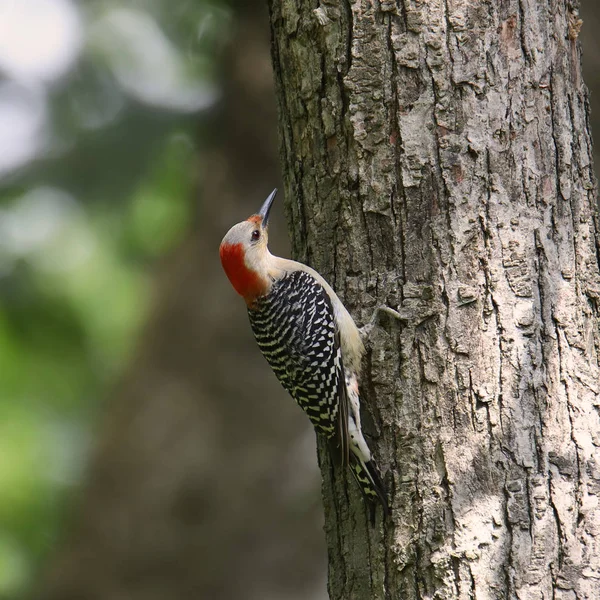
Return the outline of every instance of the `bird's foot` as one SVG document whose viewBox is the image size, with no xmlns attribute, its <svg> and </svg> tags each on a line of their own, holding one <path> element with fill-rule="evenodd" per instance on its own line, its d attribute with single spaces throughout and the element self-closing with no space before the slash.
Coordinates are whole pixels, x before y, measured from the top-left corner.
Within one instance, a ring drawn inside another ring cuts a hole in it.
<svg viewBox="0 0 600 600">
<path fill-rule="evenodd" d="M 382 314 L 387 315 L 401 322 L 406 322 L 407 318 L 403 316 L 396 310 L 388 306 L 380 305 L 374 311 L 369 322 L 359 329 L 360 334 L 362 339 L 365 340 L 369 338 L 372 331 L 380 322 Z"/>
</svg>

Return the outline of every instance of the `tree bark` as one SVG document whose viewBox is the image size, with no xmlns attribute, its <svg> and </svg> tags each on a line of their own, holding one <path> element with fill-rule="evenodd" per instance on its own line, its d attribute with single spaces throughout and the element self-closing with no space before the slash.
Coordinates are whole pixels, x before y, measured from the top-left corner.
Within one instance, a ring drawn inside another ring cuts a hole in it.
<svg viewBox="0 0 600 600">
<path fill-rule="evenodd" d="M 312 265 L 332 283 L 360 325 L 367 322 L 379 304 L 398 309 L 400 319 L 382 317 L 370 340 L 361 389 L 366 426 L 390 496 L 393 517 L 371 530 L 355 484 L 330 466 L 325 449 L 321 448 L 329 564 L 329 593 L 333 599 L 600 599 L 600 257 L 587 92 L 581 76 L 578 3 L 561 0 L 465 0 L 339 1 L 269 0 L 287 206 L 295 257 Z"/>
</svg>

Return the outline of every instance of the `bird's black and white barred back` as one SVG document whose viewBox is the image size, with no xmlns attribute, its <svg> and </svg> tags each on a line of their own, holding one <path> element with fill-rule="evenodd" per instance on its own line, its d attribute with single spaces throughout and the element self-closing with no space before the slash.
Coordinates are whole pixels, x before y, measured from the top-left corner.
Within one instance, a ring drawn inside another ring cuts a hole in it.
<svg viewBox="0 0 600 600">
<path fill-rule="evenodd" d="M 248 312 L 252 329 L 260 349 L 284 388 L 288 391 L 306 413 L 317 430 L 328 438 L 335 434 L 339 407 L 338 389 L 340 380 L 343 376 L 341 364 L 341 350 L 336 338 L 336 328 L 331 302 L 323 287 L 310 274 L 303 271 L 293 271 L 274 283 L 269 294 L 258 299 Z"/>
<path fill-rule="evenodd" d="M 339 334 L 331 301 L 325 289 L 309 272 L 299 270 L 291 272 L 274 282 L 269 294 L 257 299 L 248 311 L 251 325 L 257 342 L 263 354 L 281 383 L 307 414 L 317 431 L 329 440 L 337 435 L 342 464 L 349 464 L 363 495 L 370 505 L 380 501 L 387 512 L 387 505 L 380 478 L 361 430 L 357 375 L 344 368 Z"/>
</svg>

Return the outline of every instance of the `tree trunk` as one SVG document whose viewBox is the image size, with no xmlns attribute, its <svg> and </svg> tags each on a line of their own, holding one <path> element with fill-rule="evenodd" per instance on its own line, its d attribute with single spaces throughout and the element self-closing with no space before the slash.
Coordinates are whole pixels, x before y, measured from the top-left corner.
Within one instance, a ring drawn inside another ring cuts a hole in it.
<svg viewBox="0 0 600 600">
<path fill-rule="evenodd" d="M 587 93 L 581 75 L 577 3 L 560 0 L 467 0 L 339 1 L 270 0 L 271 21 L 287 204 L 295 256 L 318 269 L 340 294 L 360 325 L 368 321 L 378 304 L 398 309 L 400 320 L 383 316 L 371 337 L 361 389 L 366 426 L 390 496 L 393 517 L 371 529 L 356 487 L 346 476 L 332 469 L 321 447 L 329 556 L 329 591 L 332 599 L 600 599 L 600 267 Z"/>
</svg>

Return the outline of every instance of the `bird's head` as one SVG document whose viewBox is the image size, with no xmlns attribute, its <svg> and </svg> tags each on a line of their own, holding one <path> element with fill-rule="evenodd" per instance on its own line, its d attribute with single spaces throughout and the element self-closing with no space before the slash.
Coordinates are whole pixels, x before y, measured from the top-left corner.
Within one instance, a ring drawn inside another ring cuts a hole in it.
<svg viewBox="0 0 600 600">
<path fill-rule="evenodd" d="M 224 237 L 220 246 L 220 259 L 227 276 L 235 289 L 249 304 L 258 297 L 268 292 L 269 284 L 267 260 L 269 256 L 267 245 L 268 241 L 268 220 L 271 207 L 278 189 L 274 189 L 257 213 L 245 220 L 233 226 Z"/>
</svg>

